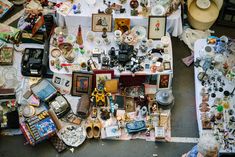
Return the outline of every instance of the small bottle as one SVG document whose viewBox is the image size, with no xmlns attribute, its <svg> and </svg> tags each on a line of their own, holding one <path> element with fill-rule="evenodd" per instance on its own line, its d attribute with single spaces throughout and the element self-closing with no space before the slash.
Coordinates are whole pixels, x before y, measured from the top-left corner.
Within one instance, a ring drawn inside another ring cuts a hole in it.
<svg viewBox="0 0 235 157">
<path fill-rule="evenodd" d="M 81 29 L 81 25 L 79 25 L 77 36 L 77 44 L 79 45 L 83 45 L 83 42 Z"/>
</svg>

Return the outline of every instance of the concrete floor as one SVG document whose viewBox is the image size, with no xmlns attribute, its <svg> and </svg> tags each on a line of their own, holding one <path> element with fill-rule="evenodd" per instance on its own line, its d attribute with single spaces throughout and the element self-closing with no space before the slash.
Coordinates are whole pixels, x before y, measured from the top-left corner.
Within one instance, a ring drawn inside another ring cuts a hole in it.
<svg viewBox="0 0 235 157">
<path fill-rule="evenodd" d="M 180 157 L 184 153 L 191 149 L 195 144 L 183 143 L 170 143 L 148 142 L 142 140 L 120 141 L 98 140 L 86 140 L 84 144 L 77 148 L 75 148 L 74 153 L 67 151 L 63 153 L 58 154 L 48 142 L 44 142 L 34 147 L 28 145 L 24 145 L 24 140 L 23 136 L 17 136 L 13 137 L 0 137 L 0 157 L 17 157 L 22 156 L 26 157 L 31 156 L 39 157 L 48 156 L 59 156 L 94 157 L 141 157 L 151 157 L 156 155 L 159 157 Z M 194 75 L 193 66 L 187 67 L 182 63 L 181 59 L 186 56 L 190 55 L 190 51 L 186 45 L 181 41 L 177 38 L 172 38 L 173 51 L 174 55 L 173 59 L 174 61 L 174 70 L 173 91 L 175 98 L 175 105 L 172 111 L 172 115 L 171 119 L 172 125 L 172 137 L 198 137 L 198 133 L 195 108 L 194 85 Z M 211 30 L 215 30 L 215 35 L 219 36 L 226 35 L 235 38 L 235 33 L 234 28 L 229 28 L 218 26 L 213 26 Z"/>
</svg>

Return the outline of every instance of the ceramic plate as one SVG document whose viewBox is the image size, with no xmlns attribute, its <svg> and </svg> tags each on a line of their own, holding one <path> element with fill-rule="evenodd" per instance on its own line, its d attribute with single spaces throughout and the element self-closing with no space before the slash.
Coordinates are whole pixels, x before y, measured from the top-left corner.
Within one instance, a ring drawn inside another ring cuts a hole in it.
<svg viewBox="0 0 235 157">
<path fill-rule="evenodd" d="M 140 26 L 136 26 L 134 27 L 133 27 L 131 31 L 135 32 L 136 36 L 137 34 L 138 39 L 140 39 L 140 40 L 144 38 L 145 36 L 146 38 L 146 33 L 147 35 L 146 30 L 144 27 Z"/>
<path fill-rule="evenodd" d="M 78 147 L 80 145 L 85 141 L 86 137 L 86 133 L 84 128 L 80 126 L 74 125 L 69 125 L 64 127 L 59 131 L 59 135 L 66 145 L 74 147 Z"/>
<path fill-rule="evenodd" d="M 210 7 L 211 3 L 210 0 L 197 0 L 196 3 L 197 6 L 202 9 L 206 9 Z"/>
<path fill-rule="evenodd" d="M 165 8 L 161 5 L 158 5 L 154 6 L 151 10 L 151 14 L 155 16 L 163 16 L 165 13 Z"/>
</svg>

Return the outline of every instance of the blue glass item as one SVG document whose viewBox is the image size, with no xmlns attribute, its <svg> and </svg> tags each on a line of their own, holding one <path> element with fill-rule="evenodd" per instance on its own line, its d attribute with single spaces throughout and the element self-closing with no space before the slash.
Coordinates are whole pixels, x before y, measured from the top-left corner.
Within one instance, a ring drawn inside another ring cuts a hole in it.
<svg viewBox="0 0 235 157">
<path fill-rule="evenodd" d="M 212 63 L 212 59 L 210 58 L 206 58 L 204 61 L 204 63 L 202 67 L 204 71 L 205 71 L 210 68 Z"/>
<path fill-rule="evenodd" d="M 126 124 L 126 127 L 127 131 L 129 134 L 136 133 L 143 131 L 146 131 L 147 130 L 146 126 L 145 121 L 141 120 L 142 121 L 134 121 Z"/>
</svg>

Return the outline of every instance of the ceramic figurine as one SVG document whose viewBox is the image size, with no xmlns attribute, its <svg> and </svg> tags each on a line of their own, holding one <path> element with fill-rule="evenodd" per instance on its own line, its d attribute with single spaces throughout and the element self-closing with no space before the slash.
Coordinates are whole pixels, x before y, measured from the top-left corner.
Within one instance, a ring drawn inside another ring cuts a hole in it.
<svg viewBox="0 0 235 157">
<path fill-rule="evenodd" d="M 79 25 L 77 36 L 77 44 L 82 45 L 83 45 L 82 33 L 81 29 L 81 25 Z"/>
<path fill-rule="evenodd" d="M 103 31 L 102 36 L 103 40 L 107 46 L 108 45 L 112 42 L 108 39 L 107 34 L 107 29 L 105 28 L 103 28 Z"/>
<path fill-rule="evenodd" d="M 108 14 L 112 14 L 113 10 L 111 6 L 111 2 L 109 0 L 107 4 L 106 0 L 103 0 L 103 3 L 108 7 L 105 9 L 105 13 Z"/>
<path fill-rule="evenodd" d="M 139 4 L 140 3 L 136 0 L 131 0 L 130 3 L 130 7 L 132 8 L 131 12 L 131 16 L 137 16 L 138 14 L 138 10 L 135 10 L 138 8 Z"/>
<path fill-rule="evenodd" d="M 147 15 L 148 17 L 148 14 L 149 10 L 147 6 L 148 6 L 148 0 L 141 0 L 140 3 L 140 4 L 142 8 L 142 15 L 146 17 Z"/>
<path fill-rule="evenodd" d="M 120 30 L 116 30 L 114 33 L 114 39 L 116 44 L 119 45 L 121 44 L 122 38 L 122 32 Z"/>
</svg>

